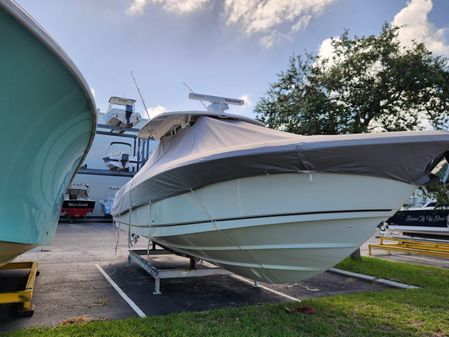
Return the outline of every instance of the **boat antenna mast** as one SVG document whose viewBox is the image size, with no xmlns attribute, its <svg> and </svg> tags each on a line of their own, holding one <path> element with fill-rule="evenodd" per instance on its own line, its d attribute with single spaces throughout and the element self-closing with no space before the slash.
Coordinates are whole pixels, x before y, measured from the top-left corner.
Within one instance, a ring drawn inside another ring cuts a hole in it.
<svg viewBox="0 0 449 337">
<path fill-rule="evenodd" d="M 137 90 L 143 105 L 148 119 L 150 119 L 150 117 L 144 100 L 139 87 L 135 78 L 132 71 L 130 69 L 130 73 L 131 75 Z"/>
<path fill-rule="evenodd" d="M 189 93 L 194 93 L 192 89 L 184 82 L 181 83 L 191 92 Z M 205 103 L 201 100 L 200 101 L 202 105 L 203 105 L 206 110 L 207 110 L 207 107 Z"/>
</svg>

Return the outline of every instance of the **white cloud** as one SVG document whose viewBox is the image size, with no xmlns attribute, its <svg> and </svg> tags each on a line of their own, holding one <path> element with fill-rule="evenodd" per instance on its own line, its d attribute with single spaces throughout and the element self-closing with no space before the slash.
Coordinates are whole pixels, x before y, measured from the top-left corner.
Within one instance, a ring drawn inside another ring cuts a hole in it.
<svg viewBox="0 0 449 337">
<path fill-rule="evenodd" d="M 332 55 L 334 51 L 332 44 L 332 39 L 330 38 L 326 38 L 328 39 L 323 40 L 319 48 L 318 55 L 319 57 L 326 58 L 330 58 Z"/>
<path fill-rule="evenodd" d="M 392 24 L 401 27 L 399 33 L 399 38 L 402 44 L 406 46 L 410 46 L 413 40 L 424 43 L 429 50 L 440 55 L 449 56 L 449 46 L 446 40 L 446 35 L 448 31 L 448 28 L 437 28 L 429 21 L 428 16 L 433 6 L 431 0 L 411 0 L 394 18 Z"/>
<path fill-rule="evenodd" d="M 332 45 L 332 40 L 333 40 L 339 41 L 341 39 L 338 37 L 334 38 L 328 38 L 322 41 L 318 51 L 318 57 L 319 55 L 318 63 L 321 67 L 328 68 L 329 68 L 343 60 L 340 58 L 337 59 L 336 55 L 334 52 L 334 48 Z M 325 62 L 322 61 L 325 60 Z"/>
<path fill-rule="evenodd" d="M 166 10 L 177 14 L 187 14 L 192 13 L 201 9 L 210 1 L 208 0 L 151 0 L 155 3 L 161 3 Z"/>
<path fill-rule="evenodd" d="M 147 0 L 132 0 L 131 4 L 127 10 L 127 13 L 130 15 L 142 15 L 144 11 L 144 9 L 147 3 Z"/>
<path fill-rule="evenodd" d="M 241 100 L 244 100 L 244 104 L 243 107 L 247 107 L 247 108 L 252 106 L 253 105 L 252 100 L 251 100 L 249 95 L 245 94 L 240 97 Z"/>
<path fill-rule="evenodd" d="M 143 14 L 146 5 L 159 5 L 163 7 L 166 11 L 174 13 L 180 15 L 189 14 L 199 10 L 203 8 L 210 0 L 132 0 L 130 7 L 127 10 L 128 14 L 133 15 L 139 15 Z"/>
<path fill-rule="evenodd" d="M 277 29 L 281 24 L 290 23 L 290 29 L 297 31 L 306 27 L 308 24 L 312 15 L 320 15 L 324 9 L 331 4 L 334 0 L 267 0 L 263 1 L 259 0 L 250 0 L 246 1 L 236 0 L 225 0 L 225 11 L 228 17 L 227 23 L 232 24 L 240 23 L 243 27 L 245 33 L 249 35 L 256 33 L 261 33 L 270 32 Z"/>
<path fill-rule="evenodd" d="M 148 116 L 149 115 L 151 119 L 152 118 L 159 114 L 164 112 L 167 111 L 167 108 L 163 106 L 159 105 L 156 106 L 147 108 L 148 115 L 144 114 L 144 116 L 142 117 L 147 118 Z"/>
<path fill-rule="evenodd" d="M 253 118 L 255 118 L 255 115 L 253 111 L 253 103 L 249 95 L 245 94 L 238 98 L 244 100 L 244 105 L 240 106 L 230 106 L 229 114 L 230 113 L 234 113 L 242 115 Z"/>
<path fill-rule="evenodd" d="M 289 38 L 293 34 L 307 27 L 312 17 L 320 15 L 334 0 L 263 0 L 249 0 L 245 1 L 237 0 L 225 0 L 225 11 L 227 18 L 227 24 L 232 25 L 239 25 L 242 29 L 246 36 L 261 34 L 260 41 L 265 47 L 270 47 L 275 43 L 284 38 Z"/>
<path fill-rule="evenodd" d="M 283 34 L 277 31 L 271 31 L 271 32 L 267 34 L 262 36 L 260 39 L 260 44 L 265 47 L 269 48 L 283 40 L 290 40 L 291 38 L 289 35 Z"/>
<path fill-rule="evenodd" d="M 261 44 L 268 48 L 282 40 L 291 39 L 292 35 L 306 28 L 309 24 L 312 18 L 321 14 L 334 0 L 225 0 L 223 5 L 227 24 L 239 27 L 246 37 L 257 36 Z M 213 0 L 133 0 L 126 12 L 131 15 L 141 15 L 147 5 L 158 5 L 163 7 L 166 11 L 181 15 L 193 13 L 202 9 Z"/>
</svg>

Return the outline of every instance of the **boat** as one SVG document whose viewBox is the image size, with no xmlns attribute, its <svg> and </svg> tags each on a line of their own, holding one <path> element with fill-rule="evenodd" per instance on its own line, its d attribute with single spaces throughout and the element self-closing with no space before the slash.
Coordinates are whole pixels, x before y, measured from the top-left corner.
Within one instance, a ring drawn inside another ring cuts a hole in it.
<svg viewBox="0 0 449 337">
<path fill-rule="evenodd" d="M 403 235 L 421 237 L 444 237 L 445 239 L 449 239 L 449 209 L 446 207 L 438 207 L 436 201 L 431 200 L 421 207 L 411 207 L 407 209 L 402 209 L 395 213 L 393 216 L 386 220 L 388 230 L 390 230 L 402 233 Z"/>
<path fill-rule="evenodd" d="M 141 120 L 141 115 L 134 111 L 135 107 L 136 100 L 122 97 L 111 96 L 109 100 L 109 105 L 105 117 L 105 124 L 114 127 L 111 131 L 113 133 L 123 133 L 125 128 L 131 128 L 138 124 Z"/>
<path fill-rule="evenodd" d="M 95 135 L 96 115 L 95 103 L 88 85 L 74 64 L 55 41 L 48 34 L 45 30 L 14 1 L 0 0 L 0 43 L 1 47 L 0 68 L 0 113 L 5 126 L 1 132 L 0 151 L 4 159 L 0 179 L 0 265 L 4 265 L 19 255 L 36 246 L 50 244 L 54 236 L 65 191 L 85 157 Z"/>
<path fill-rule="evenodd" d="M 114 199 L 116 192 L 121 188 L 118 186 L 109 186 L 108 188 L 109 190 L 108 195 L 106 199 L 100 200 L 100 204 L 104 215 L 109 216 L 111 211 Z"/>
<path fill-rule="evenodd" d="M 131 155 L 132 151 L 132 147 L 130 143 L 122 142 L 115 141 L 110 143 L 106 156 L 102 158 L 106 166 L 111 170 L 126 171 L 134 171 L 137 165 L 137 159 L 135 156 Z"/>
<path fill-rule="evenodd" d="M 117 226 L 150 239 L 155 243 L 171 251 L 211 262 L 242 276 L 259 281 L 274 283 L 297 282 L 327 270 L 349 255 L 371 236 L 379 223 L 392 215 L 418 186 L 440 182 L 449 147 L 449 133 L 441 131 L 399 132 L 368 134 L 317 136 L 301 136 L 267 128 L 258 120 L 225 112 L 230 104 L 243 104 L 242 100 L 191 93 L 189 98 L 210 102 L 207 111 L 189 111 L 165 112 L 151 119 L 139 132 L 139 137 L 159 140 L 158 146 L 146 163 L 127 184 L 117 192 L 111 213 Z"/>
<path fill-rule="evenodd" d="M 92 212 L 95 206 L 95 201 L 90 199 L 89 190 L 89 186 L 86 184 L 72 183 L 66 191 L 63 202 L 61 210 L 61 215 L 66 216 L 70 219 L 75 218 L 81 218 Z"/>
</svg>

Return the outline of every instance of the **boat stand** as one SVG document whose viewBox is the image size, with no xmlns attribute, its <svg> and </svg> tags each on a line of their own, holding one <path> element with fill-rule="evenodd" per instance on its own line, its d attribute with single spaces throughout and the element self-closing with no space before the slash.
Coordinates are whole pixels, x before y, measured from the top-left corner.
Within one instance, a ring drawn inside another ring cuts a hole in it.
<svg viewBox="0 0 449 337">
<path fill-rule="evenodd" d="M 173 252 L 163 249 L 156 249 L 155 244 L 152 249 L 148 251 L 144 249 L 130 249 L 128 257 L 128 265 L 134 262 L 154 278 L 155 282 L 153 295 L 157 295 L 161 294 L 160 283 L 162 279 L 198 277 L 216 275 L 228 275 L 232 273 L 205 261 L 199 260 L 193 257 L 174 255 Z M 155 258 L 163 258 L 163 257 L 171 259 L 176 258 L 176 261 L 166 262 L 157 262 Z"/>
<path fill-rule="evenodd" d="M 37 262 L 13 262 L 0 267 L 0 270 L 10 270 L 29 269 L 27 280 L 25 287 L 25 289 L 16 291 L 8 292 L 0 292 L 0 304 L 17 304 L 17 315 L 20 317 L 31 317 L 34 313 L 34 307 L 32 301 L 34 286 L 36 278 L 39 274 Z"/>
<path fill-rule="evenodd" d="M 380 240 L 379 244 L 369 244 L 369 255 L 372 255 L 372 249 L 385 250 L 390 256 L 392 251 L 401 252 L 412 254 L 427 255 L 442 258 L 449 258 L 449 241 L 432 239 L 404 237 L 396 237 L 376 236 Z"/>
</svg>

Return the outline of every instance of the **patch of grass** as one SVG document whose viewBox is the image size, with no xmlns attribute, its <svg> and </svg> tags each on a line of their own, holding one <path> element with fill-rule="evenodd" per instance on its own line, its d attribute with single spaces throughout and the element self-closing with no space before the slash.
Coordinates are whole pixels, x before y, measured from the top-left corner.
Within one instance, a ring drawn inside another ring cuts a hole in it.
<svg viewBox="0 0 449 337">
<path fill-rule="evenodd" d="M 445 269 L 434 267 L 394 262 L 376 258 L 368 257 L 363 257 L 363 260 L 355 260 L 348 258 L 341 262 L 337 267 L 346 270 L 388 279 L 422 287 L 434 289 L 441 289 L 449 292 L 449 269 Z"/>
<path fill-rule="evenodd" d="M 369 336 L 414 337 L 423 336 L 438 337 L 449 336 L 449 270 L 386 261 L 373 258 L 364 258 L 360 261 L 345 260 L 338 267 L 348 270 L 394 280 L 423 287 L 421 289 L 403 290 L 390 290 L 341 295 L 305 300 L 301 304 L 293 303 L 286 304 L 248 306 L 236 308 L 216 310 L 205 313 L 184 313 L 138 319 L 138 318 L 114 321 L 100 321 L 50 328 L 36 328 L 4 334 L 11 337 L 22 336 L 90 336 L 223 336 Z M 317 314 L 308 315 L 292 310 L 285 310 L 285 306 L 292 308 L 301 306 L 314 307 Z"/>
</svg>

